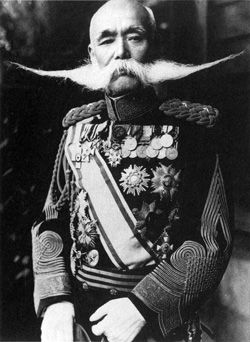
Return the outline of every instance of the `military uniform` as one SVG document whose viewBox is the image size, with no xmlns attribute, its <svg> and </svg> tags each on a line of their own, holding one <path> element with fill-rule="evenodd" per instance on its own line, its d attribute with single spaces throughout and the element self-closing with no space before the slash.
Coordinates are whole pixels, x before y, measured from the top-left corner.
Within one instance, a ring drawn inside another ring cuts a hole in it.
<svg viewBox="0 0 250 342">
<path fill-rule="evenodd" d="M 149 323 L 136 340 L 145 341 L 150 336 L 156 340 L 199 340 L 199 325 L 195 315 L 199 307 L 218 286 L 227 265 L 231 251 L 230 216 L 225 185 L 223 163 L 218 145 L 218 129 L 202 127 L 196 124 L 170 117 L 166 112 L 159 110 L 159 102 L 151 90 L 146 90 L 139 96 L 131 95 L 115 99 L 106 98 L 102 115 L 81 120 L 69 127 L 60 144 L 49 192 L 42 215 L 32 228 L 35 284 L 34 298 L 38 317 L 51 304 L 65 300 L 75 302 L 76 320 L 85 328 L 92 339 L 88 318 L 96 309 L 110 299 L 128 296 Z"/>
</svg>

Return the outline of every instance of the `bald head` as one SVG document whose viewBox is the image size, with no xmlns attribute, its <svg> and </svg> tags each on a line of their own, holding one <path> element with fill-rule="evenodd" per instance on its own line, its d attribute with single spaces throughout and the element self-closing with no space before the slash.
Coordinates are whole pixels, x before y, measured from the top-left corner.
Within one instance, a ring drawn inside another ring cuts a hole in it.
<svg viewBox="0 0 250 342">
<path fill-rule="evenodd" d="M 144 63 L 152 60 L 154 50 L 152 42 L 155 29 L 155 22 L 153 14 L 150 9 L 145 7 L 140 3 L 135 0 L 110 0 L 103 5 L 94 15 L 91 21 L 90 28 L 90 37 L 89 54 L 92 63 L 101 69 L 110 65 L 113 61 L 122 60 L 134 60 L 140 63 Z M 120 95 L 126 92 L 131 91 L 140 86 L 139 81 L 134 76 L 122 73 L 118 77 L 111 80 L 109 90 L 113 94 Z"/>
<path fill-rule="evenodd" d="M 104 28 L 109 26 L 110 20 L 112 21 L 116 18 L 118 20 L 122 19 L 128 12 L 130 16 L 136 17 L 146 29 L 149 36 L 152 38 L 154 37 L 156 28 L 155 19 L 153 13 L 151 9 L 143 5 L 139 2 L 135 0 L 109 0 L 102 6 L 101 6 L 93 16 L 90 23 L 89 35 L 91 44 L 93 44 L 97 34 Z"/>
</svg>

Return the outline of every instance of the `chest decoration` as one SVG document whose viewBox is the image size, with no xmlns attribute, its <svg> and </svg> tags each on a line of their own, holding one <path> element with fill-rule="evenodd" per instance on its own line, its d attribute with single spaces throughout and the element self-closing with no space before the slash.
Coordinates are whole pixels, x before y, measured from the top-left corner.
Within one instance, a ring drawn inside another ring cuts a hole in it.
<svg viewBox="0 0 250 342">
<path fill-rule="evenodd" d="M 167 125 L 158 126 L 154 125 L 119 125 L 109 121 L 106 121 L 100 124 L 89 124 L 83 125 L 79 133 L 80 137 L 80 141 L 72 146 L 72 152 L 71 157 L 77 169 L 80 169 L 82 163 L 90 162 L 90 158 L 94 156 L 97 149 L 106 159 L 107 164 L 112 168 L 122 167 L 124 165 L 123 169 L 119 169 L 120 174 L 119 183 L 124 193 L 137 196 L 147 190 L 151 181 L 151 189 L 154 193 L 158 193 L 161 197 L 172 196 L 177 189 L 179 181 L 179 174 L 172 166 L 168 167 L 161 164 L 154 169 L 150 168 L 151 160 L 156 161 L 166 160 L 173 161 L 178 157 L 178 142 L 179 128 Z M 140 160 L 149 164 L 145 167 L 142 165 L 138 165 Z M 129 163 L 129 166 L 125 163 L 126 159 Z"/>
<path fill-rule="evenodd" d="M 123 171 L 122 172 L 120 180 L 120 184 L 122 187 L 124 192 L 128 194 L 139 195 L 148 188 L 149 176 L 149 175 L 146 171 L 146 169 L 141 166 L 134 165 L 130 165 L 128 168 Z"/>
<path fill-rule="evenodd" d="M 172 200 L 174 195 L 178 190 L 178 188 L 180 181 L 180 171 L 177 172 L 171 165 L 167 166 L 160 164 L 161 165 L 154 170 L 152 170 L 152 172 L 154 176 L 151 181 L 152 183 L 153 193 L 157 193 L 159 194 L 161 199 L 166 198 Z"/>
<path fill-rule="evenodd" d="M 99 252 L 95 249 L 99 236 L 97 232 L 97 225 L 95 220 L 91 219 L 89 212 L 89 206 L 86 192 L 80 191 L 79 193 L 75 192 L 72 199 L 71 208 L 70 225 L 71 237 L 74 242 L 72 247 L 71 256 L 74 262 L 74 267 L 80 267 L 83 263 L 93 267 L 96 266 L 99 260 Z"/>
<path fill-rule="evenodd" d="M 149 160 L 153 158 L 162 159 L 167 158 L 172 161 L 178 157 L 177 143 L 178 129 L 175 129 L 171 126 L 165 126 L 157 127 L 153 125 L 137 126 L 127 127 L 119 126 L 115 126 L 111 135 L 111 140 L 104 142 L 103 148 L 111 166 L 115 167 L 120 164 L 121 160 L 128 158 L 132 159 L 137 158 Z"/>
<path fill-rule="evenodd" d="M 103 152 L 107 158 L 108 162 L 111 167 L 117 167 L 123 159 L 131 158 L 130 159 L 138 158 L 148 160 L 155 158 L 160 160 L 166 158 L 169 160 L 175 160 L 178 156 L 178 142 L 179 128 L 167 125 L 160 126 L 152 125 L 146 125 L 142 126 L 136 125 L 115 125 L 112 123 L 106 121 L 100 125 L 85 125 L 81 133 L 81 139 L 79 143 L 74 146 L 73 161 L 77 162 L 76 168 L 80 168 L 82 162 L 88 162 L 90 158 L 94 153 L 96 149 Z"/>
<path fill-rule="evenodd" d="M 166 258 L 173 249 L 171 238 L 173 223 L 179 220 L 179 190 L 181 174 L 174 161 L 178 156 L 178 141 L 179 131 L 178 127 L 168 126 L 115 124 L 109 121 L 97 124 L 76 125 L 75 130 L 71 137 L 69 135 L 68 155 L 75 170 L 78 181 L 79 193 L 73 192 L 71 216 L 71 235 L 73 240 L 72 257 L 76 266 L 87 265 L 93 267 L 100 264 L 100 244 L 103 246 L 113 264 L 121 269 L 126 265 L 130 268 L 139 267 L 136 265 L 148 263 L 152 258 L 157 260 Z M 122 227 L 121 231 L 116 227 Z M 122 248 L 126 244 L 126 249 Z"/>
</svg>

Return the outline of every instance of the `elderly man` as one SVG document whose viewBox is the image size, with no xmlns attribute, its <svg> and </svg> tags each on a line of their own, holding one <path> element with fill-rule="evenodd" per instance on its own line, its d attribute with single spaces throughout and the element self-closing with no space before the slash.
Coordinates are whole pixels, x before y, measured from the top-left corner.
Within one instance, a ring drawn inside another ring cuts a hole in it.
<svg viewBox="0 0 250 342">
<path fill-rule="evenodd" d="M 174 100 L 160 103 L 151 85 L 163 80 L 161 71 L 171 78 L 179 78 L 199 69 L 188 66 L 183 68 L 179 65 L 160 61 L 152 71 L 149 67 L 154 60 L 155 21 L 151 11 L 135 1 L 111 0 L 103 5 L 91 19 L 89 53 L 91 61 L 90 65 L 72 71 L 72 79 L 82 82 L 91 89 L 103 89 L 105 99 L 71 110 L 63 121 L 65 131 L 57 155 L 50 188 L 42 215 L 32 228 L 35 287 L 34 295 L 37 314 L 43 317 L 42 328 L 42 342 L 72 342 L 81 330 L 86 341 L 107 340 L 111 342 L 148 341 L 200 341 L 201 332 L 197 312 L 200 306 L 216 288 L 225 270 L 231 251 L 230 219 L 222 172 L 223 166 L 218 145 L 218 129 L 215 125 L 218 112 L 211 107 Z M 52 76 L 66 76 L 55 71 Z"/>
</svg>

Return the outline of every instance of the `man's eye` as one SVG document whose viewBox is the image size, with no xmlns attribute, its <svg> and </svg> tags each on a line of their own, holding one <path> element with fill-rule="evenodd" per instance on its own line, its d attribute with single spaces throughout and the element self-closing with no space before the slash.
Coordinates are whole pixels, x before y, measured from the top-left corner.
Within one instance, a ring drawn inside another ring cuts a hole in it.
<svg viewBox="0 0 250 342">
<path fill-rule="evenodd" d="M 111 38 L 107 38 L 107 39 L 101 41 L 100 44 L 101 45 L 106 45 L 110 44 L 115 40 Z"/>
<path fill-rule="evenodd" d="M 128 40 L 132 41 L 139 42 L 143 39 L 143 37 L 138 35 L 131 35 L 133 36 L 129 36 L 128 39 Z"/>
</svg>

